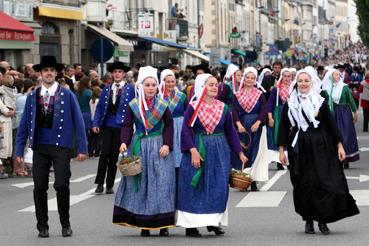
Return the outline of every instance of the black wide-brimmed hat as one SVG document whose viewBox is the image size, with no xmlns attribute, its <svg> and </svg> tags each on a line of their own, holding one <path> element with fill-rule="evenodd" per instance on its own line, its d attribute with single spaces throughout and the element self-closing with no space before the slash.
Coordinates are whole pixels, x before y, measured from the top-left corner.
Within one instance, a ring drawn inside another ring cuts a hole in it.
<svg viewBox="0 0 369 246">
<path fill-rule="evenodd" d="M 206 73 L 210 73 L 210 71 L 209 67 L 207 63 L 203 63 L 195 66 L 192 66 L 191 68 L 194 74 L 196 75 L 197 70 L 202 70 Z"/>
<path fill-rule="evenodd" d="M 125 63 L 122 62 L 115 62 L 106 69 L 110 72 L 112 72 L 116 69 L 120 69 L 124 71 L 125 72 L 131 71 L 130 70 L 131 68 L 123 64 Z"/>
<path fill-rule="evenodd" d="M 46 67 L 50 68 L 50 67 L 54 68 L 58 71 L 61 71 L 64 67 L 64 65 L 60 63 L 57 63 L 56 58 L 55 56 L 43 56 L 41 59 L 41 60 L 40 64 L 34 64 L 32 68 L 37 72 L 39 72 L 43 69 L 41 68 L 46 68 Z"/>
<path fill-rule="evenodd" d="M 325 70 L 324 66 L 320 65 L 317 67 L 317 71 L 324 71 Z"/>
<path fill-rule="evenodd" d="M 339 64 L 333 67 L 336 69 L 345 68 L 343 64 L 339 63 L 341 64 Z"/>
</svg>

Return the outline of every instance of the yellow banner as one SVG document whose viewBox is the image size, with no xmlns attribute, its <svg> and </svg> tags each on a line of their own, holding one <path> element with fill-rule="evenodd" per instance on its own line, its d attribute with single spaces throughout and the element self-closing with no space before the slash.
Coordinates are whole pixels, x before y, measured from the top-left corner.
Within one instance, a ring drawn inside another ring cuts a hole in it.
<svg viewBox="0 0 369 246">
<path fill-rule="evenodd" d="M 51 7 L 39 6 L 38 8 L 40 17 L 41 16 L 45 16 L 55 18 L 65 19 L 76 20 L 83 20 L 84 18 L 82 10 L 73 10 L 65 8 L 57 8 Z"/>
</svg>

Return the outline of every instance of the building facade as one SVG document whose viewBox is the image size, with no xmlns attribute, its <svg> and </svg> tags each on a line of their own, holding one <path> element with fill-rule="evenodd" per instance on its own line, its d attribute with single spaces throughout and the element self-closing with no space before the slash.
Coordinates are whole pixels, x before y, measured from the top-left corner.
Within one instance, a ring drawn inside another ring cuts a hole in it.
<svg viewBox="0 0 369 246">
<path fill-rule="evenodd" d="M 37 63 L 42 55 L 55 55 L 57 59 L 66 64 L 81 63 L 86 67 L 92 63 L 107 63 L 119 60 L 132 66 L 147 64 L 159 67 L 165 67 L 172 63 L 178 63 L 183 67 L 204 62 L 217 66 L 231 62 L 240 63 L 249 62 L 250 52 L 257 52 L 260 63 L 266 63 L 269 59 L 268 55 L 273 51 L 277 58 L 289 49 L 301 48 L 313 53 L 324 55 L 333 53 L 337 49 L 341 49 L 358 40 L 357 31 L 358 22 L 355 13 L 355 5 L 353 0 L 208 0 L 129 0 L 125 1 L 117 0 L 2 0 L 5 13 L 15 18 L 34 30 L 34 40 L 15 42 L 0 39 L 0 59 L 10 61 L 15 67 L 27 63 Z"/>
</svg>

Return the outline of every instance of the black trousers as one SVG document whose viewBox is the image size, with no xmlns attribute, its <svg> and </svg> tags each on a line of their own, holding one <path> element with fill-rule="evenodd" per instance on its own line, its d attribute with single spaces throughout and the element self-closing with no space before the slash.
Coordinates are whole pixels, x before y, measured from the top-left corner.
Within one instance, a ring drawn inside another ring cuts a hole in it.
<svg viewBox="0 0 369 246">
<path fill-rule="evenodd" d="M 95 157 L 100 155 L 101 143 L 100 133 L 95 133 L 92 131 L 90 131 L 88 136 L 89 140 L 88 141 L 88 146 L 89 156 L 95 156 Z"/>
<path fill-rule="evenodd" d="M 33 171 L 34 191 L 33 193 L 36 211 L 37 225 L 38 230 L 44 229 L 48 229 L 48 198 L 47 191 L 49 187 L 49 174 L 51 166 L 53 166 L 55 176 L 54 189 L 56 190 L 57 204 L 61 226 L 64 227 L 69 227 L 70 225 L 69 217 L 70 199 L 70 194 L 69 183 L 71 175 L 70 167 L 71 149 L 50 145 L 37 145 L 34 150 L 33 155 Z"/>
<path fill-rule="evenodd" d="M 101 152 L 98 165 L 97 174 L 95 181 L 95 184 L 103 185 L 106 175 L 106 187 L 111 189 L 114 185 L 114 182 L 116 174 L 117 168 L 116 164 L 118 160 L 120 143 L 120 128 L 104 127 L 102 130 L 101 137 L 102 143 L 101 148 Z"/>
<path fill-rule="evenodd" d="M 363 107 L 363 131 L 368 131 L 369 115 L 369 109 L 364 109 Z"/>
</svg>

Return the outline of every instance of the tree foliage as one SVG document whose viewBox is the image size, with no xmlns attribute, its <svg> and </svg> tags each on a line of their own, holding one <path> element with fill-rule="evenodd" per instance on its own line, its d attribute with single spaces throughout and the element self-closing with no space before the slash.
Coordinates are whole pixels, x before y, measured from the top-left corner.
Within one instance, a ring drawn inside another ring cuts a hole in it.
<svg viewBox="0 0 369 246">
<path fill-rule="evenodd" d="M 355 0 L 357 12 L 357 15 L 359 19 L 359 22 L 358 31 L 362 41 L 368 48 L 369 46 L 369 0 Z"/>
</svg>

